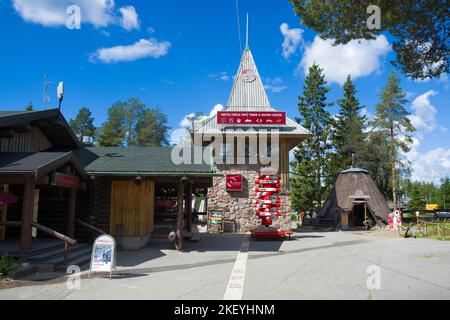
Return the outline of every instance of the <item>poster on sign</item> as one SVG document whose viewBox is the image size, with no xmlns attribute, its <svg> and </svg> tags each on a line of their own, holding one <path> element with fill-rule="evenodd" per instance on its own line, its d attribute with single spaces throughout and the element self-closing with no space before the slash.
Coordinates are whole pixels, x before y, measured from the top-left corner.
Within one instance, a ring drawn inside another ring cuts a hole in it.
<svg viewBox="0 0 450 320">
<path fill-rule="evenodd" d="M 90 277 L 91 272 L 110 272 L 110 280 L 112 275 L 113 267 L 115 270 L 115 249 L 116 245 L 113 237 L 105 234 L 100 236 L 94 241 L 92 251 L 90 267 L 89 276 Z"/>
</svg>

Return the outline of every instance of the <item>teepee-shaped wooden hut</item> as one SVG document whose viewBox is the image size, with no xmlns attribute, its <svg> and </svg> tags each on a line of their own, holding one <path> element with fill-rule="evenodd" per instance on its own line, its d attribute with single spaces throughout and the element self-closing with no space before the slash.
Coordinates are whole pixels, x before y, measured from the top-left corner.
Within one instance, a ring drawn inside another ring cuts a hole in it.
<svg viewBox="0 0 450 320">
<path fill-rule="evenodd" d="M 389 211 L 388 204 L 369 174 L 367 170 L 352 167 L 340 173 L 333 189 L 318 214 L 319 220 L 324 221 L 333 222 L 334 225 L 343 229 L 354 228 L 377 225 L 381 226 L 387 222 Z"/>
</svg>

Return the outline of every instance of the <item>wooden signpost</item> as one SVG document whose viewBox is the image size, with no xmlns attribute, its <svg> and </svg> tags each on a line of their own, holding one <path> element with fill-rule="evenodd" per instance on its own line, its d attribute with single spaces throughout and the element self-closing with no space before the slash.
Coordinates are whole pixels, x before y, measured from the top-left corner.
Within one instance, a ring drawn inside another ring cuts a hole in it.
<svg viewBox="0 0 450 320">
<path fill-rule="evenodd" d="M 214 210 L 216 211 L 212 211 L 208 212 L 208 217 L 207 232 L 223 232 L 224 228 L 224 215 L 222 211 Z"/>
</svg>

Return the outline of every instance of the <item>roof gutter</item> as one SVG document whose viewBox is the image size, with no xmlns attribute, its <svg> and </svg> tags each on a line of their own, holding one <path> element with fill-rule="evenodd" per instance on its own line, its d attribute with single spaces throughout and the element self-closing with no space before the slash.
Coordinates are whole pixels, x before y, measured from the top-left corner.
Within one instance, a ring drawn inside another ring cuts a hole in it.
<svg viewBox="0 0 450 320">
<path fill-rule="evenodd" d="M 215 173 L 208 173 L 182 172 L 171 173 L 163 172 L 141 172 L 143 171 L 135 172 L 112 172 L 92 171 L 87 171 L 88 175 L 101 176 L 123 176 L 121 177 L 128 176 L 142 176 L 153 177 L 164 176 L 177 177 L 181 176 L 202 177 L 208 177 L 223 176 L 223 174 Z"/>
</svg>

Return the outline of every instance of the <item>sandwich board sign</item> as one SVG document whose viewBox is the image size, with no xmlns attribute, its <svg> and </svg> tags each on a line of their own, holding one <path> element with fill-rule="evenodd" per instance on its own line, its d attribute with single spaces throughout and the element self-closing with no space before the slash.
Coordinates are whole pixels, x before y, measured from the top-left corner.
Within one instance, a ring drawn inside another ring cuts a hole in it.
<svg viewBox="0 0 450 320">
<path fill-rule="evenodd" d="M 90 278 L 91 272 L 110 272 L 110 279 L 111 279 L 113 267 L 115 271 L 116 265 L 116 258 L 115 253 L 116 244 L 114 238 L 109 235 L 105 234 L 96 238 L 93 244 L 90 266 L 89 275 Z"/>
</svg>

